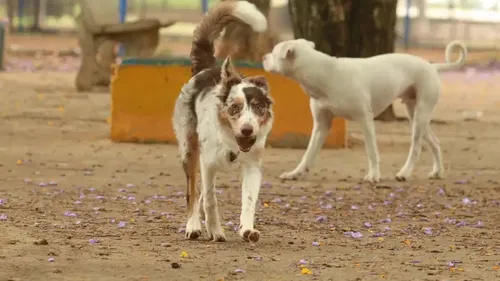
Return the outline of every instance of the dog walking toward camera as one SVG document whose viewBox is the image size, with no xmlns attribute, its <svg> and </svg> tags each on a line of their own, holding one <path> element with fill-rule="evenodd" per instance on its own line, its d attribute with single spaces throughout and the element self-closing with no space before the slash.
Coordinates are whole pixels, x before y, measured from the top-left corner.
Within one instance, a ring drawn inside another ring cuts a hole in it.
<svg viewBox="0 0 500 281">
<path fill-rule="evenodd" d="M 211 241 L 227 241 L 220 222 L 215 189 L 215 175 L 234 161 L 241 162 L 243 175 L 242 186 L 242 206 L 240 220 L 240 235 L 245 241 L 255 242 L 259 241 L 260 233 L 254 227 L 254 216 L 262 179 L 261 170 L 261 157 L 264 151 L 267 136 L 271 129 L 273 121 L 272 100 L 269 94 L 269 87 L 265 77 L 244 77 L 236 71 L 229 57 L 225 59 L 221 67 L 217 67 L 214 55 L 214 42 L 226 25 L 233 21 L 241 21 L 251 26 L 254 31 L 261 32 L 267 29 L 266 17 L 252 4 L 246 1 L 229 1 L 219 3 L 210 13 L 204 16 L 194 33 L 190 58 L 192 62 L 192 78 L 182 88 L 176 102 L 173 117 L 173 124 L 177 139 L 183 167 L 187 181 L 187 190 L 188 220 L 186 228 L 186 238 L 197 239 L 202 233 L 200 206 L 202 202 L 205 215 L 205 226 Z M 201 175 L 201 197 L 197 182 L 198 167 Z"/>
<path fill-rule="evenodd" d="M 314 121 L 312 134 L 306 151 L 301 161 L 293 171 L 283 173 L 279 178 L 286 179 L 296 179 L 308 171 L 324 143 L 330 129 L 333 117 L 340 117 L 361 123 L 368 160 L 368 172 L 364 180 L 373 183 L 380 181 L 379 156 L 376 140 L 374 118 L 384 110 L 397 98 L 401 98 L 407 109 L 412 130 L 411 145 L 407 160 L 396 176 L 397 181 L 403 181 L 409 178 L 419 157 L 424 142 L 428 145 L 433 157 L 433 168 L 429 175 L 431 179 L 443 178 L 444 170 L 442 156 L 439 141 L 431 130 L 430 123 L 433 111 L 441 93 L 441 83 L 438 71 L 462 68 L 465 63 L 468 49 L 461 43 L 455 40 L 447 45 L 445 54 L 446 63 L 432 64 L 419 57 L 407 54 L 387 54 L 366 58 L 338 58 L 329 56 L 316 50 L 313 42 L 303 39 L 297 39 L 282 42 L 276 45 L 271 52 L 263 57 L 263 64 L 266 71 L 282 74 L 299 82 L 310 98 L 310 106 Z M 451 52 L 456 49 L 461 51 L 460 58 L 455 62 L 451 62 Z"/>
</svg>

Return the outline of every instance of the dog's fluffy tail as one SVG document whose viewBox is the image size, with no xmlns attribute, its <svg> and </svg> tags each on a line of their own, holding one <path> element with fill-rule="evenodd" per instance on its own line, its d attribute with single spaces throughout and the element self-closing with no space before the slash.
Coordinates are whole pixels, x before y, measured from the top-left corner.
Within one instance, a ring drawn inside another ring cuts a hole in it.
<svg viewBox="0 0 500 281">
<path fill-rule="evenodd" d="M 440 63 L 434 64 L 439 71 L 442 70 L 449 70 L 458 69 L 464 66 L 466 61 L 467 55 L 467 49 L 465 45 L 461 42 L 459 41 L 453 41 L 449 43 L 448 44 L 445 51 L 445 57 L 446 63 Z M 451 61 L 451 56 L 452 52 L 456 49 L 460 49 L 460 56 L 458 60 L 454 62 Z"/>
<path fill-rule="evenodd" d="M 235 20 L 239 20 L 251 26 L 254 31 L 259 32 L 264 32 L 267 28 L 267 21 L 265 16 L 257 9 L 255 5 L 246 1 L 225 1 L 220 3 L 210 12 L 204 16 L 194 32 L 194 35 L 190 57 L 192 64 L 192 76 L 207 68 L 215 66 L 214 47 L 213 42 L 220 34 L 223 29 L 231 22 Z"/>
</svg>

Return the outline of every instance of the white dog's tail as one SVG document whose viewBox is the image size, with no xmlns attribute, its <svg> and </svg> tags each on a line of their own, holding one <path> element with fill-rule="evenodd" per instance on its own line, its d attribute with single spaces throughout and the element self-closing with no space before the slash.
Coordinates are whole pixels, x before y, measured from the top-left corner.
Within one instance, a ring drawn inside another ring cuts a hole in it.
<svg viewBox="0 0 500 281">
<path fill-rule="evenodd" d="M 255 5 L 246 1 L 225 1 L 220 3 L 210 12 L 204 16 L 194 32 L 194 35 L 190 57 L 192 62 L 192 76 L 205 69 L 215 66 L 214 48 L 213 43 L 216 38 L 220 36 L 221 31 L 231 22 L 235 20 L 239 20 L 251 26 L 254 31 L 259 32 L 264 32 L 267 28 L 267 21 L 265 16 L 257 9 Z"/>
<path fill-rule="evenodd" d="M 445 57 L 446 63 L 438 63 L 434 64 L 438 70 L 449 70 L 458 69 L 464 66 L 466 61 L 467 55 L 467 49 L 465 45 L 461 42 L 459 41 L 453 41 L 449 43 L 448 42 L 445 52 Z M 458 60 L 454 62 L 451 61 L 451 55 L 453 50 L 458 49 L 460 50 L 460 56 Z"/>
</svg>

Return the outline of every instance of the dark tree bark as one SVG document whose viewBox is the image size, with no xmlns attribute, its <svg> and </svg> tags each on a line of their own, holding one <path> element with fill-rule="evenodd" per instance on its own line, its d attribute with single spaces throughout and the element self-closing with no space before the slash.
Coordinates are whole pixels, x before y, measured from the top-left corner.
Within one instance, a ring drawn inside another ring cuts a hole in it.
<svg viewBox="0 0 500 281">
<path fill-rule="evenodd" d="M 40 32 L 41 30 L 40 22 L 41 10 L 41 1 L 39 0 L 34 0 L 33 5 L 34 5 L 33 9 L 34 17 L 34 21 L 33 25 L 30 30 L 32 32 Z"/>
<path fill-rule="evenodd" d="M 239 60 L 260 61 L 263 55 L 271 50 L 278 40 L 273 34 L 271 30 L 269 30 L 263 33 L 255 33 L 247 25 L 235 22 L 230 24 L 225 28 L 225 32 L 221 39 L 218 47 L 216 57 L 223 58 L 229 55 L 231 55 L 234 59 Z M 248 0 L 248 1 L 254 4 L 268 19 L 270 11 L 271 5 L 271 0 Z"/>
<path fill-rule="evenodd" d="M 368 57 L 381 54 L 394 52 L 394 44 L 397 0 L 289 0 L 289 9 L 295 38 L 303 38 L 315 42 L 317 50 L 336 57 Z M 389 121 L 398 120 L 391 104 L 384 112 L 377 116 L 377 120 Z"/>
</svg>

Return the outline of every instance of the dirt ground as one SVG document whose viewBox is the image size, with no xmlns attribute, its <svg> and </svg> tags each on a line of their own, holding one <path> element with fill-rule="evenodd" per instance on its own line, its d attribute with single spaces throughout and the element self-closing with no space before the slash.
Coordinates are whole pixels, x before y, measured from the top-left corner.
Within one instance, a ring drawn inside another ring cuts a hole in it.
<svg viewBox="0 0 500 281">
<path fill-rule="evenodd" d="M 484 280 L 500 279 L 500 168 L 498 163 L 500 134 L 499 110 L 500 71 L 494 69 L 443 74 L 444 92 L 435 113 L 436 122 L 432 126 L 441 142 L 446 166 L 446 179 L 429 181 L 425 178 L 431 167 L 431 155 L 424 150 L 412 179 L 404 183 L 395 182 L 394 176 L 405 160 L 409 147 L 409 127 L 407 123 L 377 124 L 383 181 L 375 187 L 361 182 L 367 163 L 359 127 L 350 123 L 351 148 L 340 150 L 323 150 L 312 171 L 301 181 L 281 182 L 276 176 L 297 164 L 305 150 L 268 149 L 264 159 L 264 181 L 261 189 L 256 226 L 261 232 L 261 239 L 255 246 L 242 242 L 234 228 L 239 222 L 240 199 L 239 174 L 237 165 L 228 173 L 220 174 L 217 187 L 220 214 L 228 239 L 226 243 L 207 242 L 206 235 L 197 241 L 186 241 L 182 232 L 186 219 L 184 178 L 174 145 L 113 144 L 108 140 L 110 97 L 106 90 L 82 94 L 74 92 L 73 80 L 78 63 L 75 59 L 39 59 L 37 63 L 25 58 L 10 58 L 8 72 L 0 73 L 1 104 L 0 139 L 0 280 L 142 280 Z M 396 103 L 397 114 L 403 115 L 402 105 Z"/>
</svg>

